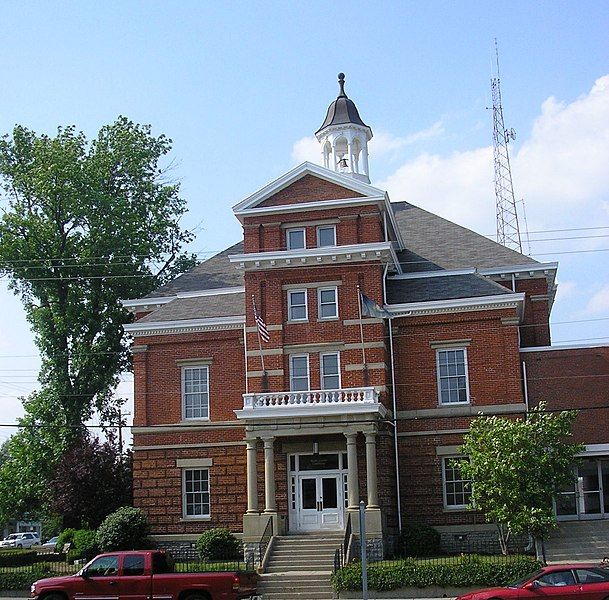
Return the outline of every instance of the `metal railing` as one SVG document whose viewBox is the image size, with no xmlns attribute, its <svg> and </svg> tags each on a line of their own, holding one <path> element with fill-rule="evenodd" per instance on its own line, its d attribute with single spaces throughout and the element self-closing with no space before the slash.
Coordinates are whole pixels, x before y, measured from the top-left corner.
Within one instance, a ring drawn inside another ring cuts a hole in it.
<svg viewBox="0 0 609 600">
<path fill-rule="evenodd" d="M 266 564 L 267 560 L 267 553 L 270 549 L 272 539 L 274 534 L 273 531 L 273 520 L 272 516 L 268 516 L 268 520 L 263 533 L 261 539 L 259 543 L 259 567 L 263 568 Z"/>
<path fill-rule="evenodd" d="M 334 569 L 335 571 L 349 563 L 351 559 L 353 537 L 351 518 L 351 513 L 347 513 L 347 518 L 344 537 L 342 545 L 336 549 L 334 557 Z"/>
<path fill-rule="evenodd" d="M 304 406 L 334 405 L 373 404 L 379 402 L 379 394 L 374 387 L 362 387 L 331 390 L 287 391 L 272 393 L 256 393 L 244 394 L 244 410 L 253 410 L 265 408 Z"/>
</svg>

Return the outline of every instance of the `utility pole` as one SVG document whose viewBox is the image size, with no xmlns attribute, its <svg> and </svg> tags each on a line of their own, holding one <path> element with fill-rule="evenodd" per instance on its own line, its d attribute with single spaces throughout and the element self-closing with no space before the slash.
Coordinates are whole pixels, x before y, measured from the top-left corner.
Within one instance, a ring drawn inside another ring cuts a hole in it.
<svg viewBox="0 0 609 600">
<path fill-rule="evenodd" d="M 506 128 L 504 123 L 500 83 L 498 48 L 497 42 L 495 38 L 496 77 L 491 79 L 493 122 L 494 175 L 496 203 L 497 238 L 498 243 L 522 253 L 522 244 L 512 178 L 508 147 L 510 140 L 515 140 L 515 130 Z"/>
</svg>

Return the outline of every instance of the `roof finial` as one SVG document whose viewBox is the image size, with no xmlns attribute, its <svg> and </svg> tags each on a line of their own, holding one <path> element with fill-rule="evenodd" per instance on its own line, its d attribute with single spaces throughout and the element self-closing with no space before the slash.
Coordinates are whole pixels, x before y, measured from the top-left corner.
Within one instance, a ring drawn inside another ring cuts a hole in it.
<svg viewBox="0 0 609 600">
<path fill-rule="evenodd" d="M 344 90 L 345 76 L 342 72 L 338 74 L 338 78 L 340 89 L 339 97 L 347 97 Z"/>
</svg>

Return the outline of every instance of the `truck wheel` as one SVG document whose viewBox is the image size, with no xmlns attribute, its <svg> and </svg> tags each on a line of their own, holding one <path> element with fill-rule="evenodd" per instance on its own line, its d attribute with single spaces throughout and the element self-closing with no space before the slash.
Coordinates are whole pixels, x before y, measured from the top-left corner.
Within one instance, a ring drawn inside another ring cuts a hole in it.
<svg viewBox="0 0 609 600">
<path fill-rule="evenodd" d="M 193 593 L 188 595 L 182 600 L 211 600 L 211 598 L 208 594 L 202 593 Z"/>
<path fill-rule="evenodd" d="M 57 593 L 51 593 L 43 597 L 43 600 L 66 600 L 66 598 L 64 595 Z"/>
</svg>

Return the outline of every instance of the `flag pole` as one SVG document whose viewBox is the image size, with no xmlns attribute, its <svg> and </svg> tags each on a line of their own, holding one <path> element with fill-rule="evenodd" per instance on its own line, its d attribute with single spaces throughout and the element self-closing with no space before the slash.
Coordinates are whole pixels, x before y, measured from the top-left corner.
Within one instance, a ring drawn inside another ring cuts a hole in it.
<svg viewBox="0 0 609 600">
<path fill-rule="evenodd" d="M 368 383 L 368 375 L 366 359 L 365 350 L 363 330 L 362 307 L 362 295 L 359 283 L 358 285 L 357 283 L 358 299 L 359 321 L 362 352 L 364 382 L 367 387 Z"/>
<path fill-rule="evenodd" d="M 259 349 L 262 368 L 263 374 L 263 378 L 266 374 L 265 366 L 264 359 L 261 342 L 260 327 L 256 319 L 256 326 L 257 334 L 259 345 Z M 252 299 L 254 310 L 254 314 L 257 315 L 257 310 L 256 308 L 254 295 L 252 293 Z"/>
</svg>

